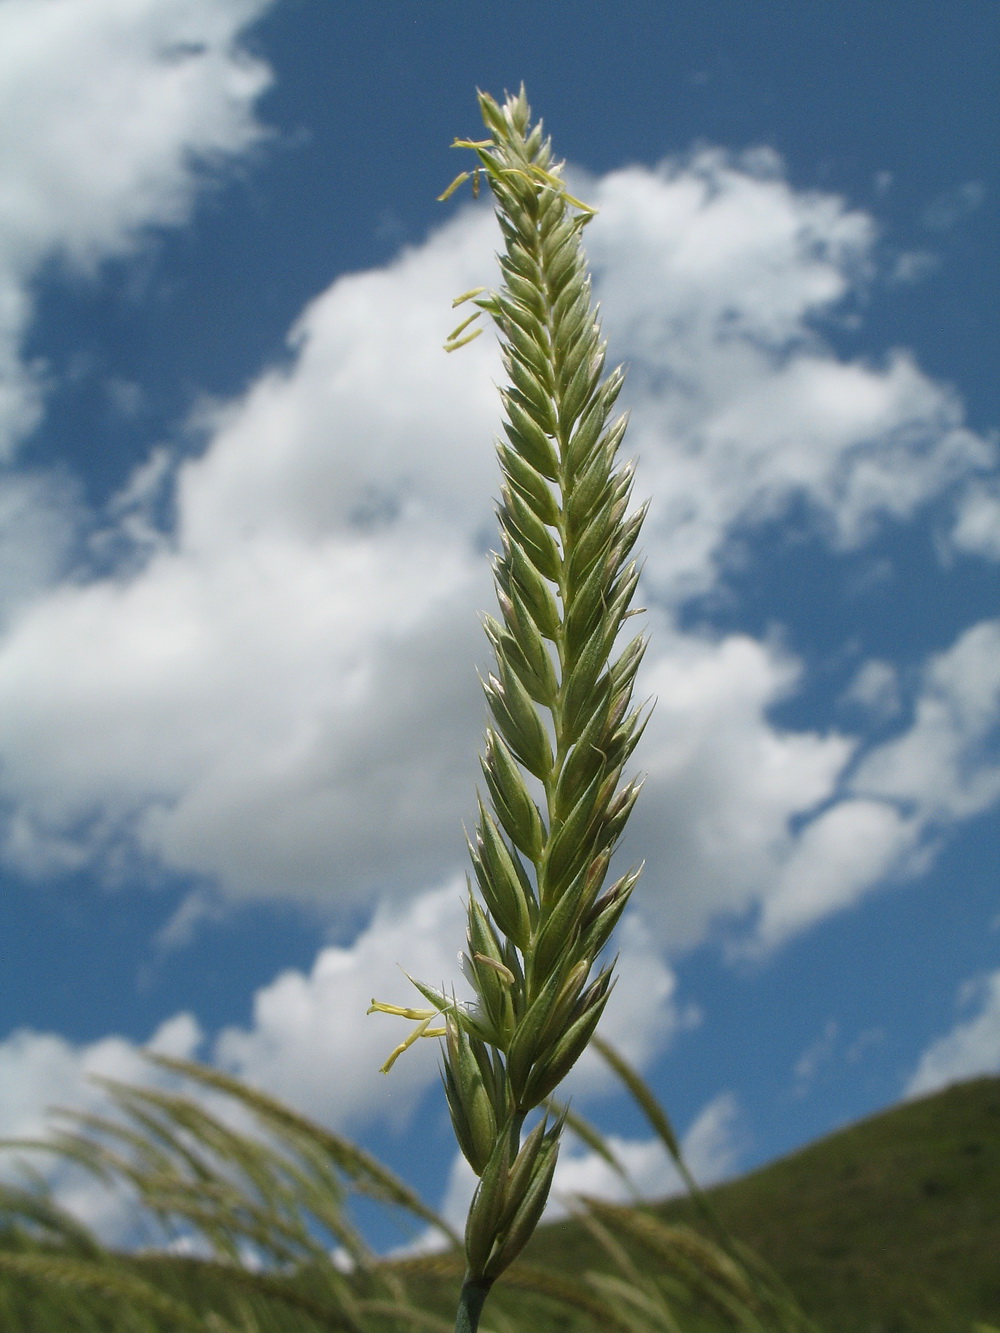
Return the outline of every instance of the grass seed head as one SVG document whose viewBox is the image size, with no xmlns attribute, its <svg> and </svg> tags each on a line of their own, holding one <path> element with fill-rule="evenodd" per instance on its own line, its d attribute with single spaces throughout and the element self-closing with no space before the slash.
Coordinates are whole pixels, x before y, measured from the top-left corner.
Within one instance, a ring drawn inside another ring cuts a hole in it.
<svg viewBox="0 0 1000 1333">
<path fill-rule="evenodd" d="M 581 236 L 594 211 L 569 194 L 540 123 L 532 127 L 524 89 L 503 103 L 478 95 L 488 138 L 455 142 L 475 154 L 476 166 L 450 185 L 444 196 L 481 176 L 493 194 L 504 244 L 499 291 L 466 291 L 454 304 L 469 302 L 496 324 L 509 384 L 501 390 L 505 440 L 498 442 L 500 551 L 493 565 L 501 620 L 483 618 L 496 663 L 482 685 L 491 720 L 481 761 L 487 788 L 469 850 L 481 902 L 470 890 L 466 973 L 477 999 L 467 1007 L 421 984 L 421 994 L 445 1016 L 444 1082 L 457 1140 L 479 1179 L 466 1230 L 467 1284 L 481 1292 L 518 1255 L 544 1209 L 556 1162 L 562 1121 L 539 1121 L 521 1144 L 523 1123 L 563 1079 L 590 1041 L 613 987 L 612 969 L 598 960 L 639 876 L 630 871 L 600 897 L 609 864 L 639 790 L 635 782 L 619 784 L 643 722 L 630 697 L 644 642 L 634 638 L 617 658 L 613 655 L 639 576 L 631 555 L 645 511 L 629 513 L 633 470 L 617 461 L 626 419 L 611 416 L 623 380 L 619 369 L 603 378 L 605 357 Z M 457 324 L 445 346 L 453 351 L 470 337 L 475 314 Z"/>
</svg>

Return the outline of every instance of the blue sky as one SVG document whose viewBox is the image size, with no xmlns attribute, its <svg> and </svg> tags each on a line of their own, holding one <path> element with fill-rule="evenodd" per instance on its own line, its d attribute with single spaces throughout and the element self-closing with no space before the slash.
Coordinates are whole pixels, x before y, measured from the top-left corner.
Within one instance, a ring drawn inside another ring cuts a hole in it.
<svg viewBox="0 0 1000 1333">
<path fill-rule="evenodd" d="M 993 4 L 631 5 L 615 17 L 601 4 L 322 3 L 317 0 L 0 0 L 0 455 L 0 897 L 5 963 L 0 980 L 0 1135 L 35 1133 L 50 1102 L 92 1103 L 88 1072 L 139 1076 L 143 1043 L 221 1063 L 372 1146 L 457 1218 L 469 1185 L 455 1159 L 431 1050 L 413 1052 L 384 1080 L 376 1068 L 400 1035 L 388 1019 L 363 1016 L 370 995 L 406 997 L 398 969 L 450 981 L 462 942 L 463 820 L 470 816 L 484 714 L 474 670 L 487 659 L 476 611 L 488 607 L 498 363 L 490 338 L 444 357 L 453 294 L 494 280 L 495 227 L 487 204 L 434 199 L 460 167 L 451 138 L 478 132 L 474 90 L 526 86 L 581 194 L 600 208 L 587 239 L 612 358 L 626 362 L 638 493 L 651 495 L 643 591 L 652 642 L 640 688 L 659 700 L 637 762 L 649 775 L 625 851 L 648 866 L 621 936 L 621 980 L 605 1025 L 660 1091 L 705 1179 L 752 1166 L 904 1096 L 1000 1066 L 1000 675 L 997 342 L 997 7 Z M 585 1062 L 573 1092 L 654 1194 L 673 1182 L 634 1113 Z M 595 1161 L 567 1150 L 558 1189 L 612 1189 Z M 77 1183 L 74 1204 L 114 1236 L 126 1222 Z"/>
</svg>

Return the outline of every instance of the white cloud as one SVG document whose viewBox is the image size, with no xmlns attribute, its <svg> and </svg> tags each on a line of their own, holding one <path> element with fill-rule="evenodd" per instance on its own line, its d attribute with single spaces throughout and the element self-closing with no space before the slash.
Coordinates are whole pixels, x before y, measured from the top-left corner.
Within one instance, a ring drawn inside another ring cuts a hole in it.
<svg viewBox="0 0 1000 1333">
<path fill-rule="evenodd" d="M 392 1050 L 413 1030 L 410 1021 L 366 1012 L 373 997 L 405 1006 L 425 1005 L 402 971 L 465 998 L 470 995 L 458 961 L 465 934 L 464 884 L 457 880 L 401 906 L 384 904 L 350 946 L 321 948 L 309 973 L 288 969 L 255 993 L 250 1026 L 225 1028 L 209 1042 L 191 1015 L 179 1014 L 161 1025 L 148 1044 L 151 1050 L 189 1059 L 206 1046 L 214 1064 L 282 1099 L 322 1123 L 356 1135 L 378 1123 L 405 1126 L 425 1094 L 439 1083 L 439 1042 L 418 1040 L 384 1076 L 379 1069 Z M 84 1111 L 108 1111 L 104 1093 L 90 1081 L 95 1075 L 144 1084 L 170 1083 L 172 1077 L 151 1067 L 136 1044 L 114 1035 L 79 1047 L 56 1035 L 19 1030 L 0 1043 L 0 1137 L 39 1137 L 45 1132 L 48 1107 L 63 1105 Z M 632 1060 L 643 1066 L 664 1048 L 678 1023 L 691 1021 L 690 1013 L 679 1015 L 674 1004 L 675 981 L 639 920 L 633 917 L 624 921 L 620 940 L 619 983 L 609 1003 L 601 1031 Z M 75 1169 L 42 1162 L 61 1202 L 113 1240 L 132 1236 L 136 1214 L 127 1198 L 114 1196 Z M 602 1064 L 588 1055 L 565 1090 L 577 1098 L 606 1091 L 610 1081 Z M 217 1095 L 200 1093 L 214 1109 L 231 1119 L 233 1108 Z"/>
<path fill-rule="evenodd" d="M 6 0 L 0 13 L 4 133 L 0 145 L 6 168 L 0 216 L 7 242 L 24 266 L 36 262 L 40 253 L 58 251 L 85 263 L 133 243 L 136 230 L 152 223 L 175 223 L 185 218 L 198 182 L 191 163 L 245 150 L 261 133 L 252 116 L 253 102 L 270 80 L 266 67 L 235 44 L 240 32 L 266 10 L 269 0 L 94 0 L 83 7 L 69 0 Z"/>
<path fill-rule="evenodd" d="M 52 585 L 64 571 L 78 533 L 78 510 L 76 489 L 66 476 L 54 472 L 30 471 L 0 471 L 0 630 L 5 625 L 14 609 L 25 604 L 43 588 Z M 0 398 L 4 392 L 0 382 Z"/>
<path fill-rule="evenodd" d="M 648 1067 L 671 1043 L 678 1032 L 697 1026 L 702 1015 L 694 1004 L 679 1005 L 676 998 L 677 978 L 665 960 L 658 934 L 650 925 L 642 908 L 630 907 L 617 928 L 611 946 L 618 956 L 615 986 L 601 1020 L 600 1033 L 632 1064 L 639 1068 Z M 617 1081 L 600 1056 L 589 1047 L 561 1086 L 560 1097 L 587 1098 L 618 1088 Z M 640 903 L 645 899 L 638 888 Z"/>
<path fill-rule="evenodd" d="M 658 921 L 661 937 L 673 950 L 698 943 L 715 917 L 742 914 L 772 890 L 775 879 L 797 844 L 789 823 L 831 797 L 855 743 L 842 736 L 780 730 L 769 721 L 766 712 L 794 686 L 801 669 L 785 654 L 740 634 L 713 641 L 692 636 L 668 637 L 659 626 L 653 636 L 653 658 L 642 684 L 658 701 L 643 741 L 642 763 L 648 777 L 630 829 L 628 849 L 647 858 L 648 871 L 639 891 L 644 912 Z"/>
<path fill-rule="evenodd" d="M 634 410 L 628 443 L 641 456 L 640 485 L 653 499 L 645 536 L 648 585 L 670 600 L 711 586 L 718 553 L 732 528 L 779 516 L 795 498 L 805 499 L 840 546 L 859 545 L 887 515 L 904 520 L 958 479 L 995 463 L 995 448 L 965 429 L 957 396 L 926 378 L 906 353 L 894 351 L 881 366 L 835 358 L 815 330 L 866 280 L 874 231 L 872 220 L 832 196 L 794 191 L 781 177 L 773 155 L 735 161 L 714 149 L 652 172 L 639 168 L 610 173 L 592 191 L 602 212 L 587 233 L 614 354 L 627 360 L 630 372 L 627 395 Z"/>
<path fill-rule="evenodd" d="M 916 846 L 919 830 L 916 824 L 903 818 L 891 805 L 874 801 L 844 800 L 810 821 L 790 846 L 773 886 L 764 892 L 758 935 L 764 944 L 773 945 L 836 910 L 849 906 L 889 875 Z"/>
<path fill-rule="evenodd" d="M 699 1184 L 704 1187 L 720 1182 L 736 1172 L 743 1152 L 744 1132 L 740 1122 L 741 1112 L 737 1098 L 729 1091 L 712 1099 L 702 1110 L 684 1134 L 681 1141 L 682 1156 L 689 1169 Z"/>
<path fill-rule="evenodd" d="M 211 443 L 203 457 L 187 464 L 180 475 L 178 535 L 182 548 L 204 556 L 265 537 L 314 542 L 343 531 L 388 533 L 407 522 L 445 529 L 457 524 L 463 538 L 485 522 L 492 537 L 491 493 L 497 472 L 489 441 L 499 425 L 499 401 L 491 379 L 500 376 L 499 361 L 492 338 L 482 338 L 453 357 L 441 353 L 455 293 L 477 278 L 489 277 L 495 224 L 488 210 L 471 207 L 417 248 L 406 249 L 386 268 L 343 276 L 307 306 L 288 337 L 294 359 L 288 368 L 266 372 L 243 399 L 210 416 Z"/>
<path fill-rule="evenodd" d="M 737 1101 L 731 1093 L 722 1093 L 703 1108 L 681 1138 L 682 1157 L 698 1184 L 706 1188 L 734 1174 L 740 1158 L 742 1138 Z M 568 1144 L 561 1152 L 553 1183 L 549 1218 L 560 1215 L 576 1195 L 616 1201 L 630 1201 L 634 1196 L 604 1159 L 591 1150 L 572 1152 Z M 657 1199 L 683 1193 L 686 1186 L 660 1139 L 630 1140 L 610 1133 L 606 1140 L 642 1198 Z"/>
<path fill-rule="evenodd" d="M 412 891 L 454 865 L 462 853 L 460 818 L 469 807 L 483 710 L 472 664 L 485 652 L 475 610 L 490 597 L 481 535 L 488 530 L 493 466 L 488 440 L 496 408 L 489 376 L 496 354 L 485 339 L 462 364 L 439 351 L 444 320 L 454 288 L 471 285 L 487 238 L 481 215 L 386 271 L 343 279 L 307 311 L 294 333 L 295 369 L 267 373 L 243 402 L 217 414 L 209 452 L 180 470 L 177 538 L 154 554 L 138 574 L 63 588 L 24 612 L 0 663 L 0 686 L 22 699 L 0 741 L 9 782 L 28 795 L 9 848 L 23 866 L 44 866 L 47 847 L 59 865 L 68 828 L 98 852 L 126 831 L 139 848 L 243 893 L 289 893 L 366 904 L 374 890 Z M 71 677 L 53 659 L 69 637 L 76 657 Z M 399 397 L 380 389 L 394 381 Z"/>
<path fill-rule="evenodd" d="M 193 874 L 234 895 L 310 897 L 347 916 L 377 900 L 382 906 L 351 946 L 322 949 L 309 973 L 288 971 L 257 992 L 251 1024 L 219 1033 L 214 1055 L 225 1066 L 333 1124 L 407 1117 L 436 1075 L 435 1043 L 420 1043 L 383 1079 L 377 1069 L 406 1026 L 363 1014 L 371 996 L 413 1002 L 397 962 L 427 981 L 456 981 L 463 926 L 458 865 L 483 713 L 472 664 L 486 655 L 474 612 L 492 602 L 483 548 L 493 540 L 496 351 L 485 337 L 451 358 L 439 351 L 454 293 L 492 279 L 493 221 L 472 208 L 384 269 L 341 278 L 307 307 L 291 333 L 288 365 L 262 374 L 241 399 L 203 413 L 206 449 L 196 461 L 153 454 L 109 509 L 103 541 L 130 554 L 113 575 L 69 581 L 29 598 L 58 571 L 71 497 L 17 474 L 0 496 L 18 602 L 0 646 L 0 779 L 10 813 L 2 843 L 8 863 L 41 876 L 91 863 L 120 873 L 145 859 Z M 660 948 L 694 946 L 719 918 L 758 914 L 759 940 L 772 945 L 919 863 L 937 832 L 990 806 L 1000 787 L 987 744 L 998 713 L 1000 627 L 975 625 L 929 664 L 911 728 L 863 757 L 855 774 L 856 737 L 778 727 L 770 710 L 800 684 L 802 666 L 772 641 L 677 633 L 668 608 L 713 586 L 732 537 L 804 499 L 835 548 L 862 544 L 886 516 L 907 521 L 934 498 L 959 494 L 954 551 L 994 555 L 993 446 L 965 429 L 958 399 L 897 350 L 880 363 L 840 361 L 816 331 L 866 280 L 874 223 L 831 196 L 793 191 L 773 158 L 704 153 L 686 163 L 614 173 L 592 184 L 601 213 L 587 232 L 613 353 L 630 361 L 631 448 L 641 455 L 639 490 L 654 497 L 644 543 L 654 636 L 639 692 L 660 695 L 638 762 L 650 773 L 626 850 L 650 861 L 637 895 L 643 913 L 622 923 L 620 979 L 603 1030 L 638 1064 L 650 1060 L 686 1021 Z M 0 427 L 11 441 L 38 417 L 38 385 L 17 357 L 30 311 L 24 281 L 48 253 L 85 266 L 132 245 L 143 227 L 183 220 L 200 176 L 191 164 L 242 151 L 260 134 L 250 110 L 267 74 L 233 44 L 265 0 L 4 1 L 0 23 L 0 73 L 18 93 L 0 140 L 10 166 L 0 196 Z M 7 1134 L 37 1133 L 46 1101 L 87 1105 L 86 1072 L 137 1078 L 144 1068 L 134 1046 L 113 1037 L 78 1049 L 56 1037 L 19 1032 L 0 1045 L 0 1125 Z M 733 1167 L 733 1103 L 723 1097 L 709 1106 L 684 1139 L 693 1166 L 706 1182 Z M 926 1054 L 912 1084 L 990 1057 L 994 990 L 980 1014 Z M 666 1158 L 649 1143 L 616 1140 L 645 1190 L 670 1189 Z M 559 1189 L 613 1190 L 597 1160 L 566 1155 Z M 873 662 L 855 683 L 854 698 L 885 710 L 892 669 Z M 144 520 L 148 495 L 173 484 L 177 527 L 165 537 Z M 179 1018 L 158 1037 L 183 1054 L 199 1040 L 192 1019 Z M 588 1058 L 575 1077 L 580 1096 L 602 1089 L 600 1066 Z M 195 896 L 176 938 L 209 900 Z"/>
<path fill-rule="evenodd" d="M 927 824 L 945 824 L 981 813 L 1000 799 L 1000 755 L 996 752 L 997 728 L 1000 723 L 1000 621 L 984 621 L 966 630 L 951 648 L 929 660 L 912 727 L 897 738 L 878 747 L 862 761 L 850 784 L 859 795 L 873 795 L 916 811 Z"/>
<path fill-rule="evenodd" d="M 964 986 L 959 998 L 966 1006 L 978 1000 L 978 1012 L 955 1025 L 950 1032 L 932 1042 L 923 1053 L 905 1088 L 904 1095 L 910 1097 L 925 1095 L 959 1081 L 987 1074 L 1000 1074 L 1000 969 Z"/>
<path fill-rule="evenodd" d="M 205 1046 L 216 1065 L 285 1100 L 321 1122 L 353 1133 L 378 1121 L 405 1124 L 426 1091 L 438 1082 L 439 1046 L 437 1040 L 419 1040 L 384 1076 L 379 1069 L 390 1053 L 413 1029 L 408 1020 L 366 1012 L 373 998 L 418 1009 L 426 1004 L 403 972 L 467 999 L 471 995 L 460 966 L 466 926 L 464 881 L 456 879 L 405 904 L 383 903 L 350 945 L 322 947 L 308 973 L 289 968 L 255 993 L 250 1026 L 224 1028 L 209 1041 L 191 1016 L 182 1013 L 163 1023 L 148 1043 L 149 1049 L 187 1058 Z M 94 1075 L 146 1082 L 158 1078 L 133 1042 L 113 1036 L 79 1047 L 56 1035 L 17 1031 L 0 1044 L 0 1138 L 40 1135 L 46 1122 L 46 1108 L 57 1103 L 90 1109 L 101 1104 L 103 1095 L 87 1081 Z M 662 1050 L 679 1024 L 692 1022 L 691 1013 L 678 1013 L 674 999 L 676 982 L 639 918 L 632 914 L 623 921 L 620 936 L 619 982 L 607 1007 L 601 1030 L 634 1063 L 644 1066 Z M 569 1091 L 579 1097 L 608 1089 L 603 1065 L 595 1059 L 584 1064 Z"/>
<path fill-rule="evenodd" d="M 740 634 L 713 640 L 654 629 L 651 659 L 642 685 L 659 699 L 643 741 L 642 761 L 649 777 L 629 830 L 628 851 L 648 861 L 638 901 L 660 940 L 673 951 L 703 940 L 713 921 L 753 914 L 755 938 L 740 947 L 772 947 L 833 912 L 845 909 L 882 883 L 922 872 L 936 854 L 942 835 L 961 821 L 991 808 L 1000 798 L 1000 764 L 994 744 L 1000 716 L 1000 624 L 988 620 L 965 631 L 949 649 L 931 658 L 921 674 L 912 723 L 901 733 L 868 751 L 852 772 L 858 742 L 842 735 L 784 731 L 769 720 L 768 710 L 798 684 L 801 668 L 785 654 Z M 890 682 L 879 672 L 879 689 Z"/>
<path fill-rule="evenodd" d="M 151 225 L 173 225 L 185 220 L 206 167 L 245 150 L 262 135 L 252 115 L 253 103 L 269 82 L 268 69 L 237 46 L 238 34 L 270 5 L 270 0 L 64 0 L 4 0 L 0 16 L 0 457 L 39 419 L 41 382 L 37 369 L 21 361 L 20 342 L 31 314 L 30 280 L 42 261 L 53 256 L 78 266 L 91 267 L 106 256 L 132 249 L 141 230 Z"/>
<path fill-rule="evenodd" d="M 424 1091 L 437 1080 L 438 1042 L 422 1039 L 383 1076 L 379 1069 L 389 1054 L 413 1029 L 408 1021 L 379 1014 L 365 1016 L 372 998 L 418 1008 L 426 1004 L 400 970 L 432 985 L 454 989 L 459 998 L 468 995 L 457 957 L 464 943 L 463 886 L 457 881 L 417 898 L 407 908 L 382 908 L 349 948 L 327 947 L 320 951 L 308 976 L 294 969 L 283 973 L 255 994 L 250 1029 L 227 1028 L 219 1035 L 214 1052 L 220 1064 L 251 1083 L 276 1093 L 311 1115 L 330 1124 L 359 1126 L 378 1118 L 404 1124 Z"/>
<path fill-rule="evenodd" d="M 967 629 L 949 649 L 931 658 L 925 667 L 911 725 L 897 736 L 873 748 L 845 779 L 839 800 L 805 823 L 783 858 L 772 885 L 763 895 L 759 934 L 762 941 L 770 946 L 835 910 L 849 906 L 881 882 L 921 872 L 939 849 L 941 834 L 961 820 L 980 814 L 1000 800 L 1000 761 L 995 748 L 1000 719 L 1000 622 L 986 621 Z"/>
<path fill-rule="evenodd" d="M 870 712 L 873 717 L 884 721 L 898 714 L 901 707 L 898 674 L 890 662 L 872 659 L 862 664 L 842 698 L 843 702 L 860 706 Z"/>
<path fill-rule="evenodd" d="M 737 343 L 742 337 L 776 348 L 801 339 L 803 316 L 835 304 L 867 269 L 874 232 L 872 219 L 860 212 L 848 212 L 836 196 L 796 192 L 782 177 L 780 158 L 767 150 L 735 160 L 719 149 L 707 149 L 682 162 L 668 161 L 653 172 L 639 166 L 613 172 L 596 182 L 597 221 L 588 229 L 588 249 L 599 275 L 602 295 L 618 341 L 650 361 L 652 351 L 665 371 L 681 362 L 690 369 L 699 346 L 713 343 L 725 328 Z"/>
<path fill-rule="evenodd" d="M 296 896 L 329 903 L 333 915 L 446 880 L 464 857 L 459 822 L 469 809 L 483 712 L 472 665 L 486 655 L 475 612 L 492 601 L 483 547 L 494 538 L 488 499 L 496 484 L 488 439 L 498 420 L 496 351 L 485 337 L 451 358 L 439 351 L 453 294 L 491 277 L 495 227 L 486 208 L 470 208 L 384 269 L 343 277 L 308 306 L 292 332 L 289 364 L 264 373 L 242 398 L 204 414 L 205 453 L 175 470 L 154 458 L 108 518 L 134 551 L 116 575 L 66 583 L 20 609 L 0 647 L 0 755 L 9 815 L 4 852 L 17 867 L 42 874 L 87 864 L 135 873 L 145 860 L 189 873 L 233 895 Z M 814 327 L 864 282 L 874 224 L 831 196 L 795 192 L 774 161 L 704 153 L 685 164 L 615 173 L 592 184 L 602 212 L 587 231 L 614 349 L 631 359 L 632 444 L 642 455 L 639 487 L 655 499 L 646 538 L 646 596 L 660 608 L 715 583 L 717 561 L 734 534 L 806 497 L 837 546 L 863 541 L 884 514 L 903 518 L 989 464 L 992 447 L 963 428 L 958 400 L 898 352 L 880 366 L 838 360 Z M 740 915 L 773 898 L 767 927 L 774 939 L 854 900 L 905 857 L 914 833 L 886 774 L 833 808 L 857 740 L 775 726 L 768 710 L 797 685 L 802 669 L 780 648 L 737 634 L 716 641 L 675 631 L 662 612 L 639 689 L 661 696 L 639 760 L 650 773 L 629 845 L 651 859 L 642 895 L 647 920 L 678 947 L 698 941 L 718 915 Z M 143 496 L 176 477 L 176 530 L 155 542 L 142 520 Z M 982 807 L 993 787 L 963 773 L 948 818 Z M 945 742 L 923 748 L 942 793 L 962 766 Z"/>
<path fill-rule="evenodd" d="M 32 318 L 36 275 L 47 260 L 91 272 L 103 258 L 133 250 L 145 228 L 183 223 L 211 168 L 251 147 L 262 135 L 251 108 L 270 78 L 267 67 L 237 46 L 238 33 L 268 8 L 271 0 L 5 0 L 0 7 L 0 461 L 6 461 L 41 419 L 49 371 L 43 359 L 26 360 L 22 345 Z M 82 524 L 77 492 L 59 471 L 0 472 L 0 622 L 67 571 Z"/>
<path fill-rule="evenodd" d="M 1000 480 L 973 482 L 967 487 L 958 504 L 956 521 L 951 536 L 951 542 L 958 551 L 976 555 L 986 559 L 1000 560 Z"/>
<path fill-rule="evenodd" d="M 150 1077 L 150 1067 L 133 1043 L 113 1035 L 84 1046 L 75 1046 L 60 1036 L 19 1029 L 0 1042 L 0 1138 L 21 1138 L 37 1136 L 45 1129 L 47 1107 L 62 1105 L 89 1108 L 99 1105 L 104 1097 L 88 1080 L 98 1076 L 126 1081 Z M 160 1025 L 148 1044 L 149 1049 L 182 1058 L 191 1057 L 203 1037 L 193 1017 L 181 1013 Z"/>
</svg>

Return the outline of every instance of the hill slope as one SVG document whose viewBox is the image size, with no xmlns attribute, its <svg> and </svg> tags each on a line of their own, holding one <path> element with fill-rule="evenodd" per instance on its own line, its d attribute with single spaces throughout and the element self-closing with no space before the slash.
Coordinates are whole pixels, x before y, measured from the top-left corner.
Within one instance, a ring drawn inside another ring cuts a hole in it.
<svg viewBox="0 0 1000 1333">
<path fill-rule="evenodd" d="M 743 1178 L 708 1191 L 712 1203 L 732 1234 L 754 1247 L 786 1281 L 805 1309 L 830 1333 L 968 1333 L 973 1319 L 1000 1325 L 1000 1078 L 982 1078 L 900 1105 L 836 1133 Z M 525 1257 L 573 1271 L 602 1264 L 598 1253 L 573 1222 L 541 1228 Z M 697 1215 L 689 1200 L 677 1199 L 658 1206 L 660 1216 L 697 1225 Z"/>
</svg>

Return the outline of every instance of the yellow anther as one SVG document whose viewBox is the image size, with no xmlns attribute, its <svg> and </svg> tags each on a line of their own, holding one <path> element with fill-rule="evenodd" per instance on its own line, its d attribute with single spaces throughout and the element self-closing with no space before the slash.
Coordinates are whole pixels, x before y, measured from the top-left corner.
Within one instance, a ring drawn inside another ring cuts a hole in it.
<svg viewBox="0 0 1000 1333">
<path fill-rule="evenodd" d="M 469 343 L 479 336 L 484 330 L 480 327 L 475 330 L 471 333 L 455 341 L 444 344 L 444 350 L 449 353 Z"/>
<path fill-rule="evenodd" d="M 446 341 L 450 343 L 454 342 L 470 325 L 480 317 L 481 311 L 476 311 L 460 323 L 448 336 Z"/>
<path fill-rule="evenodd" d="M 380 1072 L 387 1074 L 397 1059 L 421 1037 L 438 1037 L 446 1035 L 446 1028 L 430 1028 L 430 1024 L 437 1015 L 432 1012 L 430 1016 L 424 1019 L 407 1037 L 400 1045 L 395 1048 L 381 1068 Z"/>
<path fill-rule="evenodd" d="M 487 289 L 481 286 L 469 290 L 463 293 L 454 299 L 452 303 L 452 309 L 467 301 L 483 293 Z"/>
<path fill-rule="evenodd" d="M 431 1009 L 419 1009 L 398 1006 L 379 1001 L 373 998 L 370 1006 L 366 1013 L 380 1012 L 413 1020 L 418 1021 L 435 1017 L 438 1011 Z"/>
</svg>

